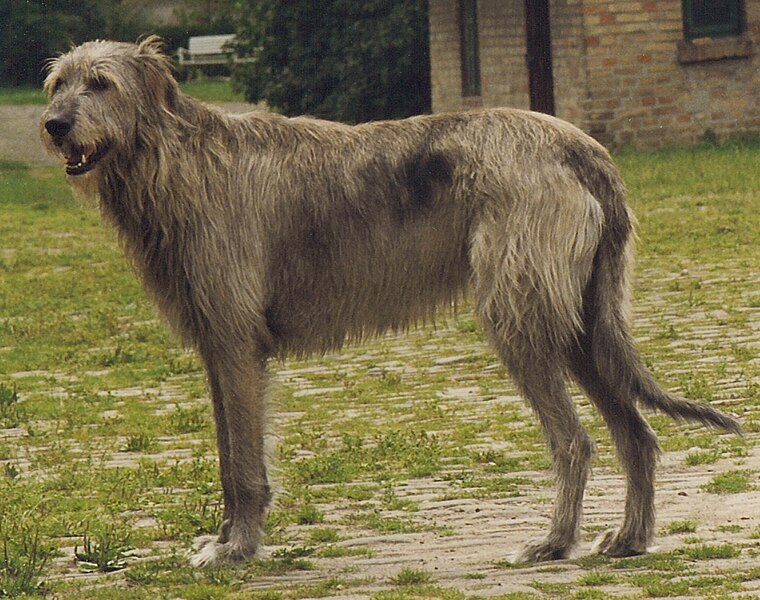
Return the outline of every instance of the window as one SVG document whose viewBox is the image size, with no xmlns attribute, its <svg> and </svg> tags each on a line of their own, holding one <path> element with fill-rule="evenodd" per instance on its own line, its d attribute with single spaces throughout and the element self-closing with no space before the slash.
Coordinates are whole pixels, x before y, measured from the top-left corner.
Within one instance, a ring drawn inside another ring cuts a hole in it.
<svg viewBox="0 0 760 600">
<path fill-rule="evenodd" d="M 706 37 L 740 36 L 743 29 L 743 0 L 683 0 L 684 35 L 687 40 Z"/>
<path fill-rule="evenodd" d="M 477 0 L 460 0 L 460 7 L 461 46 L 462 82 L 462 92 L 465 97 L 472 96 L 480 96 L 481 92 L 479 48 L 477 9 Z"/>
</svg>

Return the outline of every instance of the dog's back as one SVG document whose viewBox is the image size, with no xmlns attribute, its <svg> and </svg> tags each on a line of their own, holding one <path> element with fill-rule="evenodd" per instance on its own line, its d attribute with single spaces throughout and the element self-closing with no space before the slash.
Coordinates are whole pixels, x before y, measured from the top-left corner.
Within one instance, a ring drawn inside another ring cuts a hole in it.
<svg viewBox="0 0 760 600">
<path fill-rule="evenodd" d="M 292 134 L 299 139 L 263 152 L 251 176 L 264 238 L 256 242 L 266 244 L 269 268 L 264 281 L 268 291 L 267 322 L 280 350 L 310 353 L 337 347 L 347 338 L 358 338 L 432 317 L 434 309 L 454 303 L 471 281 L 481 297 L 488 294 L 499 269 L 535 279 L 567 331 L 561 335 L 571 337 L 579 326 L 581 297 L 601 229 L 602 209 L 578 177 L 567 157 L 573 144 L 597 144 L 575 129 L 523 111 L 499 110 L 417 118 L 349 127 L 302 119 L 250 116 L 279 124 L 281 140 Z M 276 182 L 262 173 L 274 163 L 290 176 Z M 618 177 L 613 169 L 605 177 Z M 513 306 L 522 313 L 529 307 Z"/>
</svg>

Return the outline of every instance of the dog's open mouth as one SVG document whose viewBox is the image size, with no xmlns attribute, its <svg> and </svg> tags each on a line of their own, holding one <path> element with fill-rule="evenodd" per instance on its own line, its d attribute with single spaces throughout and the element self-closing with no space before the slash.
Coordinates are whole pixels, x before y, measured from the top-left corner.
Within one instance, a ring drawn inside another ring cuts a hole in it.
<svg viewBox="0 0 760 600">
<path fill-rule="evenodd" d="M 89 153 L 81 149 L 74 149 L 66 154 L 66 161 L 65 170 L 68 175 L 81 175 L 86 173 L 93 169 L 96 165 L 108 152 L 109 148 L 106 144 L 96 148 Z"/>
</svg>

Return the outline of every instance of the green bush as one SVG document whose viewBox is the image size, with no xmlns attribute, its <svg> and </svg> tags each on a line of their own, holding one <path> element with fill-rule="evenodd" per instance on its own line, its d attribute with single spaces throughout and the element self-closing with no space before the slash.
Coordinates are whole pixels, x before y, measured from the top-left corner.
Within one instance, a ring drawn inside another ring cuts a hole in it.
<svg viewBox="0 0 760 600">
<path fill-rule="evenodd" d="M 350 122 L 358 122 L 382 118 L 402 117 L 429 111 L 430 101 L 429 51 L 426 0 L 369 0 L 362 2 L 339 0 L 330 3 L 298 2 L 283 2 L 279 0 L 241 0 L 240 21 L 237 33 L 240 55 L 254 56 L 254 61 L 240 66 L 233 76 L 250 101 L 265 101 L 274 108 L 288 115 L 308 114 Z"/>
</svg>

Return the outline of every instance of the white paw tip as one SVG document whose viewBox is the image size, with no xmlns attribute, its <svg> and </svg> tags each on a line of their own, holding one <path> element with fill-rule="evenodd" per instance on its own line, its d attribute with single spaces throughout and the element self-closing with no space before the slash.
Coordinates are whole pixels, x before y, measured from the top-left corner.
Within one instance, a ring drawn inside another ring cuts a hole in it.
<svg viewBox="0 0 760 600">
<path fill-rule="evenodd" d="M 192 567 L 199 568 L 214 566 L 219 561 L 219 550 L 222 544 L 212 541 L 205 543 L 200 549 L 199 551 L 192 555 L 189 562 Z"/>
</svg>

